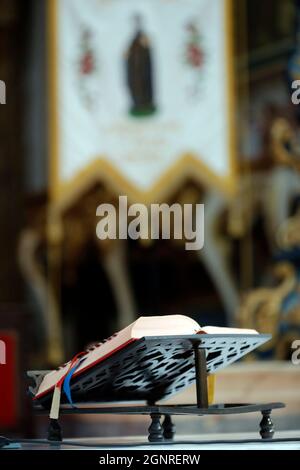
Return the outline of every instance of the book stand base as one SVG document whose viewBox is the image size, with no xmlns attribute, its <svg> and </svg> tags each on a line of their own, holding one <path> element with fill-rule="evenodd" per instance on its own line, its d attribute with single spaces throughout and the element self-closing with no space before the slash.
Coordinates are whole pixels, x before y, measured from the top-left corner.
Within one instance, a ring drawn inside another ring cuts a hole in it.
<svg viewBox="0 0 300 470">
<path fill-rule="evenodd" d="M 172 420 L 172 416 L 177 415 L 195 415 L 199 416 L 208 415 L 222 415 L 260 412 L 262 416 L 259 426 L 259 432 L 262 439 L 271 439 L 274 434 L 274 427 L 271 418 L 271 410 L 285 407 L 284 403 L 248 404 L 218 404 L 208 405 L 207 376 L 206 351 L 197 344 L 194 348 L 194 360 L 196 384 L 196 405 L 158 405 L 149 401 L 147 405 L 132 405 L 119 406 L 116 402 L 113 407 L 111 403 L 85 403 L 83 407 L 80 403 L 74 407 L 67 405 L 62 405 L 60 411 L 60 415 L 93 414 L 142 415 L 148 415 L 151 420 L 148 430 L 148 438 L 149 442 L 156 442 L 169 441 L 173 439 L 175 435 L 175 426 Z M 50 420 L 48 432 L 48 440 L 54 442 L 62 442 L 62 432 L 60 424 L 57 420 Z M 39 405 L 34 407 L 35 411 L 40 414 L 46 414 L 47 410 Z M 163 422 L 160 421 L 163 416 Z"/>
<path fill-rule="evenodd" d="M 78 408 L 73 409 L 69 408 L 61 408 L 61 414 L 108 414 L 127 415 L 131 414 L 144 415 L 149 415 L 151 422 L 148 431 L 148 438 L 149 442 L 158 442 L 172 440 L 175 435 L 175 426 L 172 420 L 172 416 L 177 415 L 220 415 L 235 414 L 255 412 L 261 412 L 262 418 L 259 424 L 259 432 L 262 439 L 272 439 L 274 432 L 274 426 L 271 417 L 271 412 L 273 409 L 282 408 L 286 405 L 282 403 L 269 403 L 265 404 L 234 404 L 212 405 L 205 409 L 198 408 L 197 406 L 191 405 L 153 406 L 132 406 L 116 407 L 104 406 L 100 408 L 96 406 L 92 407 Z M 62 441 L 62 430 L 60 425 L 57 420 L 50 420 L 50 424 L 48 430 L 48 441 Z M 162 415 L 164 418 L 162 423 L 161 421 Z M 38 410 L 43 413 L 42 409 Z"/>
</svg>

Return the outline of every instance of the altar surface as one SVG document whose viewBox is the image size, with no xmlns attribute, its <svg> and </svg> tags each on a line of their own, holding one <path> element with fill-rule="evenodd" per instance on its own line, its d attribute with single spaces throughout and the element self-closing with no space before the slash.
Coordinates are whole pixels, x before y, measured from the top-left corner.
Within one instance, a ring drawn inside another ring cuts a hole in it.
<svg viewBox="0 0 300 470">
<path fill-rule="evenodd" d="M 68 440 L 63 445 L 57 446 L 52 446 L 52 450 L 67 450 L 71 449 L 86 450 L 144 450 L 148 451 L 157 450 L 166 450 L 170 451 L 174 450 L 300 450 L 300 429 L 297 431 L 286 431 L 278 432 L 276 437 L 280 442 L 273 441 L 265 442 L 258 439 L 257 433 L 228 433 L 208 434 L 188 435 L 178 436 L 177 442 L 160 444 L 150 444 L 146 439 L 139 436 L 108 438 L 80 438 Z M 49 444 L 38 444 L 34 442 L 22 445 L 21 449 L 26 450 L 45 450 L 49 449 Z M 254 442 L 246 442 L 252 440 Z M 69 441 L 73 445 L 68 444 Z M 293 438 L 293 441 L 288 440 Z"/>
</svg>

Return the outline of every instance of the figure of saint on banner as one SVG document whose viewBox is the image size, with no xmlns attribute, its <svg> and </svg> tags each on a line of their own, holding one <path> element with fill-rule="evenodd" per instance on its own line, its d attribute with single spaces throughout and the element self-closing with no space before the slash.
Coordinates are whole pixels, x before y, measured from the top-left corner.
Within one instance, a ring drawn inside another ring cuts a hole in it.
<svg viewBox="0 0 300 470">
<path fill-rule="evenodd" d="M 154 99 L 153 68 L 152 53 L 150 40 L 144 31 L 142 17 L 138 14 L 134 16 L 135 30 L 133 38 L 126 53 L 126 72 L 127 84 L 131 99 L 130 114 L 137 117 L 152 115 L 156 110 Z"/>
</svg>

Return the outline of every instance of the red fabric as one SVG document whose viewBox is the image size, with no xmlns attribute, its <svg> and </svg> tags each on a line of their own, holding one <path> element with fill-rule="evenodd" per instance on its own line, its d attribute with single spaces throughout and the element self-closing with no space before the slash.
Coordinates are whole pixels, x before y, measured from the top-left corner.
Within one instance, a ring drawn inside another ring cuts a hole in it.
<svg viewBox="0 0 300 470">
<path fill-rule="evenodd" d="M 19 388 L 17 369 L 18 363 L 18 339 L 16 334 L 13 330 L 11 331 L 7 330 L 3 331 L 0 330 L 0 411 L 0 428 L 12 428 L 18 425 L 18 410 L 17 395 Z"/>
<path fill-rule="evenodd" d="M 69 372 L 75 364 L 80 357 L 87 354 L 85 353 L 87 352 L 79 352 L 81 353 L 77 353 L 72 359 L 68 368 L 66 372 L 57 383 L 56 386 L 56 387 L 61 388 L 64 381 L 64 380 Z"/>
</svg>

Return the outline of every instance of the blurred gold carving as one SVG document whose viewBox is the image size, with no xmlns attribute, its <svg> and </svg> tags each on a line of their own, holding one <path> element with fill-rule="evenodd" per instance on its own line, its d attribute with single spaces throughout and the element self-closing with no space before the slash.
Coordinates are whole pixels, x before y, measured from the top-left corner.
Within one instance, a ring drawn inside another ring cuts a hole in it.
<svg viewBox="0 0 300 470">
<path fill-rule="evenodd" d="M 281 164 L 286 165 L 294 169 L 299 172 L 300 170 L 300 145 L 296 135 L 296 132 L 292 126 L 287 119 L 283 118 L 279 118 L 274 121 L 271 130 L 271 140 L 272 152 L 276 162 Z"/>
<path fill-rule="evenodd" d="M 246 295 L 242 301 L 237 316 L 240 327 L 245 328 L 253 328 L 262 333 L 268 333 L 272 335 L 272 339 L 265 345 L 264 349 L 274 348 L 276 357 L 282 359 L 280 356 L 279 339 L 279 331 L 280 321 L 283 320 L 282 304 L 287 295 L 291 293 L 296 288 L 297 282 L 295 269 L 291 263 L 287 262 L 279 262 L 274 269 L 274 275 L 279 280 L 279 284 L 275 287 L 264 287 L 255 289 Z M 289 317 L 285 317 L 284 322 L 289 321 Z"/>
<path fill-rule="evenodd" d="M 64 360 L 64 352 L 60 317 L 59 300 L 57 296 L 57 279 L 52 267 L 56 267 L 60 259 L 60 247 L 59 242 L 61 241 L 62 229 L 57 218 L 53 218 L 53 226 L 51 223 L 52 219 L 47 219 L 47 212 L 45 203 L 39 203 L 38 206 L 31 210 L 30 221 L 20 234 L 18 249 L 18 260 L 20 268 L 25 280 L 31 289 L 38 307 L 38 311 L 41 317 L 41 321 L 36 323 L 43 327 L 40 333 L 44 346 L 41 355 L 45 356 L 43 360 L 50 365 L 56 365 L 60 363 Z M 47 263 L 44 262 L 44 255 L 47 255 Z M 55 283 L 52 282 L 55 277 Z M 51 243 L 47 243 L 50 239 Z"/>
<path fill-rule="evenodd" d="M 298 209 L 296 214 L 286 220 L 279 228 L 277 234 L 277 243 L 279 247 L 284 250 L 289 249 L 296 246 L 300 246 L 300 209 Z"/>
</svg>

